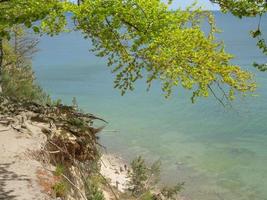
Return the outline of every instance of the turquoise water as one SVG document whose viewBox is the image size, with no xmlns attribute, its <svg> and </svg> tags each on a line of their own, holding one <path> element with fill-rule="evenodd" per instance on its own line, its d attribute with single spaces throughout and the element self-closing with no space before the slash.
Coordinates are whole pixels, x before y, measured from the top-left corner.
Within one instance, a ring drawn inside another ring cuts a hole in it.
<svg viewBox="0 0 267 200">
<path fill-rule="evenodd" d="M 116 153 L 129 160 L 135 156 L 141 154 L 150 161 L 161 159 L 162 163 L 162 179 L 165 184 L 186 181 L 184 194 L 194 200 L 267 200 L 267 73 L 256 72 L 256 77 L 259 87 L 257 91 L 258 96 L 238 99 L 233 105 L 233 109 L 222 108 L 213 98 L 199 100 L 195 105 L 190 103 L 190 93 L 178 88 L 174 96 L 168 100 L 164 99 L 158 83 L 154 84 L 151 91 L 147 93 L 143 81 L 138 83 L 135 91 L 121 97 L 119 91 L 113 88 L 112 77 L 103 60 L 94 56 L 89 50 L 90 42 L 82 39 L 79 33 L 71 33 L 52 38 L 42 37 L 40 44 L 40 51 L 35 58 L 34 65 L 38 82 L 55 98 L 61 98 L 65 102 L 70 103 L 73 97 L 77 97 L 78 103 L 83 109 L 106 119 L 109 123 L 101 136 L 102 143 L 106 146 L 110 152 Z M 255 46 L 255 41 L 249 38 L 249 30 L 256 27 L 258 20 L 252 19 L 239 20 L 229 15 L 223 15 L 219 13 L 215 13 L 218 27 L 223 30 L 219 37 L 225 41 L 228 51 L 236 55 L 233 62 L 254 71 L 250 64 L 254 61 L 266 62 L 266 59 Z M 267 16 L 261 21 L 264 26 L 267 22 Z M 267 27 L 263 27 L 267 33 Z"/>
</svg>

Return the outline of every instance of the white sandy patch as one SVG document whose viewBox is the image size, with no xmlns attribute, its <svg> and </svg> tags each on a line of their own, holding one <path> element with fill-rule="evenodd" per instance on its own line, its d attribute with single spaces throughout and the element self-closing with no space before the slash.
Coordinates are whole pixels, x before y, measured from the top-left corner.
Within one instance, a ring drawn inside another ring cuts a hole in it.
<svg viewBox="0 0 267 200">
<path fill-rule="evenodd" d="M 127 176 L 128 173 L 127 172 L 129 169 L 128 165 L 119 157 L 111 154 L 104 154 L 101 158 L 101 174 L 110 180 L 110 184 L 115 187 L 121 192 L 125 192 L 125 191 L 128 187 L 128 183 L 129 179 Z"/>
<path fill-rule="evenodd" d="M 27 123 L 28 129 L 29 127 L 34 134 L 30 136 L 28 132 L 25 128 L 25 132 L 19 132 L 11 128 L 1 125 L 0 126 L 0 199 L 25 200 L 45 200 L 50 199 L 46 194 L 42 193 L 42 188 L 38 185 L 37 180 L 36 173 L 38 169 L 42 168 L 42 164 L 31 158 L 26 154 L 31 150 L 36 150 L 40 149 L 45 139 L 44 135 L 42 134 L 41 129 L 37 127 Z"/>
</svg>

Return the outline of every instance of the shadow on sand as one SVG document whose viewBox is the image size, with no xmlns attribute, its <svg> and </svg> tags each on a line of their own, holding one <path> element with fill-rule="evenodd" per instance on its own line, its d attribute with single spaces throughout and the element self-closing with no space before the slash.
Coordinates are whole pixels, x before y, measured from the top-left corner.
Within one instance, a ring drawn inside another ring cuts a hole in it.
<svg viewBox="0 0 267 200">
<path fill-rule="evenodd" d="M 11 194 L 15 191 L 13 190 L 6 189 L 7 183 L 10 181 L 31 181 L 24 175 L 19 175 L 13 172 L 8 170 L 9 168 L 13 163 L 0 163 L 0 200 L 13 200 L 17 199 L 17 196 L 13 194 Z"/>
</svg>

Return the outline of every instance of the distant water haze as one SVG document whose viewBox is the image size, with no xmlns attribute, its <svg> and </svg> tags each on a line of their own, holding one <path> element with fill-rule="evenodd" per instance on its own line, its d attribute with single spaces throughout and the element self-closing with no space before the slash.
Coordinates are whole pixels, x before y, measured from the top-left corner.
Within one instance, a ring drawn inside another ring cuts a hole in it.
<svg viewBox="0 0 267 200">
<path fill-rule="evenodd" d="M 223 31 L 217 38 L 224 40 L 227 51 L 235 55 L 233 62 L 256 73 L 256 80 L 258 84 L 257 96 L 237 99 L 233 104 L 233 109 L 224 108 L 212 97 L 205 99 L 199 99 L 196 104 L 191 104 L 190 97 L 191 93 L 178 87 L 173 96 L 167 100 L 163 97 L 159 83 L 155 82 L 150 92 L 146 92 L 146 86 L 143 80 L 137 83 L 135 91 L 128 93 L 122 97 L 119 91 L 113 88 L 113 76 L 103 59 L 96 57 L 89 50 L 91 44 L 89 40 L 84 40 L 79 32 L 70 33 L 51 38 L 45 36 L 41 38 L 40 50 L 34 60 L 34 66 L 38 81 L 53 98 L 59 98 L 67 103 L 71 103 L 72 98 L 76 97 L 80 106 L 86 111 L 102 117 L 109 122 L 105 130 L 109 130 L 101 134 L 101 141 L 111 153 L 115 153 L 129 160 L 138 155 L 142 155 L 150 162 L 161 158 L 162 164 L 162 178 L 164 184 L 171 184 L 177 182 L 186 182 L 184 194 L 194 200 L 262 200 L 267 199 L 267 111 L 267 73 L 260 73 L 253 69 L 252 65 L 253 61 L 266 62 L 266 58 L 256 47 L 256 41 L 250 38 L 249 31 L 257 27 L 258 19 L 245 19 L 241 20 L 228 15 L 224 15 L 219 12 L 215 12 L 217 26 Z M 262 24 L 267 24 L 267 17 L 262 18 Z M 264 30 L 267 34 L 267 27 L 263 26 Z"/>
</svg>

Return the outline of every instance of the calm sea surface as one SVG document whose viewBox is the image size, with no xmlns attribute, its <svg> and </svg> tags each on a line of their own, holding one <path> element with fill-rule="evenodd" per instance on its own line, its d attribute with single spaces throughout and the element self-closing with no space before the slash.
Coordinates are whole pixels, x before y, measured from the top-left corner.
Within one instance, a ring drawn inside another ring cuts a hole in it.
<svg viewBox="0 0 267 200">
<path fill-rule="evenodd" d="M 193 105 L 190 101 L 190 93 L 178 88 L 174 96 L 168 100 L 164 99 L 159 86 L 156 82 L 149 93 L 145 92 L 145 84 L 141 81 L 137 83 L 136 90 L 121 97 L 119 91 L 113 88 L 113 77 L 103 60 L 94 56 L 89 50 L 91 41 L 83 40 L 79 33 L 67 33 L 53 38 L 41 37 L 40 50 L 34 60 L 34 66 L 38 81 L 53 98 L 61 98 L 65 103 L 70 103 L 73 97 L 76 97 L 81 108 L 106 119 L 109 123 L 105 130 L 101 135 L 102 142 L 111 153 L 116 153 L 129 160 L 140 154 L 150 161 L 161 159 L 162 163 L 162 176 L 164 183 L 168 184 L 185 181 L 185 194 L 195 200 L 267 200 L 267 73 L 255 72 L 258 85 L 257 96 L 237 100 L 233 105 L 234 109 L 226 109 L 221 106 L 212 98 L 202 99 Z M 218 37 L 225 41 L 227 51 L 232 52 L 236 57 L 232 62 L 254 71 L 250 64 L 254 61 L 266 62 L 266 59 L 255 46 L 256 41 L 249 37 L 249 31 L 257 26 L 258 19 L 248 19 L 240 20 L 228 15 L 224 15 L 220 13 L 215 13 L 218 27 L 223 31 Z M 263 17 L 262 21 L 263 27 L 267 34 L 267 17 Z"/>
</svg>

